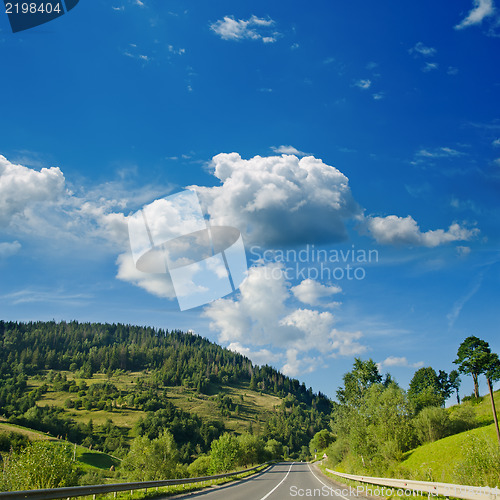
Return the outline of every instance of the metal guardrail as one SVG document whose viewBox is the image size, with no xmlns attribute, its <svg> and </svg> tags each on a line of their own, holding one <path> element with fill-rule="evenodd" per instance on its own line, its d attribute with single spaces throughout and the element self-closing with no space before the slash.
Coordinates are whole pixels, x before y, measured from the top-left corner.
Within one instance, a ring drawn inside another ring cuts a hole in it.
<svg viewBox="0 0 500 500">
<path fill-rule="evenodd" d="M 13 500 L 27 499 L 30 500 L 47 500 L 85 496 L 90 496 L 100 494 L 113 493 L 121 491 L 130 491 L 153 488 L 214 480 L 238 475 L 253 471 L 265 465 L 270 465 L 271 461 L 252 468 L 239 471 L 211 476 L 207 476 L 192 478 L 174 479 L 155 481 L 120 483 L 101 485 L 82 486 L 32 490 L 5 492 L 0 492 L 0 499 Z"/>
<path fill-rule="evenodd" d="M 393 490 L 392 494 L 400 496 L 407 494 L 405 493 L 400 494 L 400 490 L 412 492 L 408 496 L 415 492 L 426 493 L 429 497 L 436 496 L 453 497 L 468 500 L 500 500 L 500 489 L 497 487 L 493 488 L 486 486 L 481 487 L 477 486 L 463 485 L 459 485 L 447 483 L 420 481 L 361 476 L 336 472 L 326 468 L 326 471 L 337 476 L 355 481 L 377 485 L 386 486 Z M 355 491 L 359 494 L 366 492 L 367 488 L 358 486 L 364 490 Z M 383 493 L 374 496 L 385 496 Z M 370 495 L 373 496 L 373 488 Z"/>
</svg>

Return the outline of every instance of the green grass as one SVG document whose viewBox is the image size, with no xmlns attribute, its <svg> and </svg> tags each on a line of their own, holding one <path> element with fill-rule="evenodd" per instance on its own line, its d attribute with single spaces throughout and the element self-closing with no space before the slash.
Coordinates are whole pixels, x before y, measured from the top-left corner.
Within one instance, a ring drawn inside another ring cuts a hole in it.
<svg viewBox="0 0 500 500">
<path fill-rule="evenodd" d="M 121 461 L 105 453 L 92 450 L 76 444 L 76 452 L 75 457 L 78 466 L 85 470 L 109 470 L 112 466 L 116 467 Z M 56 446 L 68 442 L 35 430 L 21 426 L 0 421 L 0 432 L 8 433 L 12 432 L 26 436 L 30 441 L 45 440 L 51 441 Z"/>
<path fill-rule="evenodd" d="M 497 440 L 496 433 L 494 425 L 489 425 L 447 437 L 437 441 L 423 445 L 406 454 L 406 458 L 401 464 L 402 471 L 408 471 L 411 476 L 406 479 L 412 479 L 441 482 L 449 482 L 454 483 L 456 479 L 453 472 L 458 463 L 463 460 L 462 448 L 468 437 L 472 435 L 485 438 L 494 442 Z"/>
<path fill-rule="evenodd" d="M 493 417 L 492 410 L 491 401 L 489 393 L 488 393 L 481 397 L 481 402 L 475 405 L 472 401 L 468 401 L 461 403 L 461 406 L 471 406 L 475 411 L 478 423 L 481 425 L 488 425 L 493 423 Z M 500 411 L 500 391 L 494 391 L 494 399 L 497 412 L 497 416 Z M 457 405 L 449 408 L 450 412 L 452 412 L 459 406 Z"/>
<path fill-rule="evenodd" d="M 121 499 L 134 499 L 139 500 L 160 497 L 171 496 L 200 490 L 208 487 L 225 484 L 231 482 L 237 481 L 258 473 L 262 471 L 268 467 L 268 465 L 264 465 L 253 471 L 248 471 L 238 475 L 220 479 L 187 484 L 156 488 L 150 488 L 147 492 L 143 490 L 135 490 L 131 491 L 117 492 L 115 497 L 113 493 L 103 495 L 99 495 L 99 498 L 106 499 L 116 498 Z"/>
<path fill-rule="evenodd" d="M 24 427 L 17 425 L 8 423 L 0 418 L 0 432 L 4 433 L 8 433 L 12 432 L 26 436 L 30 441 L 41 440 L 55 440 L 57 439 L 43 432 Z"/>
<path fill-rule="evenodd" d="M 240 433 L 248 430 L 251 424 L 255 432 L 259 432 L 269 412 L 273 411 L 274 407 L 281 403 L 281 399 L 275 396 L 250 390 L 248 382 L 230 386 L 222 386 L 214 384 L 210 387 L 209 395 L 197 393 L 194 389 L 181 386 L 169 386 L 165 388 L 170 402 L 180 409 L 197 415 L 204 420 L 208 419 L 221 421 L 229 431 Z M 111 411 L 93 409 L 89 410 L 63 407 L 68 398 L 74 400 L 79 398 L 77 394 L 49 389 L 37 402 L 37 406 L 56 406 L 64 409 L 65 415 L 80 423 L 88 423 L 91 418 L 95 425 L 101 425 L 109 419 L 116 425 L 130 431 L 139 419 L 146 417 L 146 412 L 125 406 L 115 408 Z M 136 380 L 148 374 L 143 372 L 134 372 L 120 373 L 109 378 L 106 374 L 96 373 L 89 379 L 75 378 L 73 372 L 61 371 L 61 375 L 66 375 L 68 380 L 85 381 L 89 387 L 96 383 L 109 381 L 122 391 L 124 396 L 135 391 Z M 230 396 L 235 404 L 239 406 L 239 413 L 231 412 L 231 416 L 222 416 L 214 397 L 219 393 Z M 33 378 L 28 380 L 28 391 L 41 385 L 45 382 L 37 378 Z"/>
<path fill-rule="evenodd" d="M 496 443 L 497 439 L 492 412 L 490 396 L 486 394 L 478 404 L 470 401 L 460 404 L 464 406 L 473 407 L 475 411 L 478 427 L 474 429 L 449 436 L 431 443 L 427 443 L 408 452 L 404 455 L 404 459 L 394 470 L 393 476 L 401 478 L 437 482 L 457 483 L 459 481 L 456 476 L 455 470 L 458 464 L 464 460 L 463 447 L 471 436 L 483 438 L 492 443 Z M 339 472 L 350 473 L 347 463 L 340 463 L 334 469 Z M 497 412 L 500 408 L 500 391 L 495 391 L 494 396 Z M 458 404 L 448 409 L 451 414 L 457 410 Z"/>
</svg>

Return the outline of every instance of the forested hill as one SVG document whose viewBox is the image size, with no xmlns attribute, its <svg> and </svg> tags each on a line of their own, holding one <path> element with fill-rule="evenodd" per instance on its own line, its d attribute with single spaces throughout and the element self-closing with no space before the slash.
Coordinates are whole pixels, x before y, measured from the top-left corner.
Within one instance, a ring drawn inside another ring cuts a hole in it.
<svg viewBox="0 0 500 500">
<path fill-rule="evenodd" d="M 192 387 L 203 393 L 213 384 L 229 385 L 249 381 L 250 388 L 282 397 L 292 394 L 298 401 L 327 414 L 331 409 L 331 403 L 322 393 L 314 394 L 312 389 L 266 365 L 261 367 L 254 365 L 248 358 L 213 343 L 201 336 L 189 333 L 129 325 L 68 322 L 0 322 L 0 377 L 5 380 L 16 374 L 32 375 L 44 370 L 68 370 L 86 379 L 98 372 L 109 374 L 117 370 L 128 371 L 152 371 L 159 385 Z M 6 399 L 7 393 L 0 396 L 0 403 L 5 409 Z"/>
</svg>

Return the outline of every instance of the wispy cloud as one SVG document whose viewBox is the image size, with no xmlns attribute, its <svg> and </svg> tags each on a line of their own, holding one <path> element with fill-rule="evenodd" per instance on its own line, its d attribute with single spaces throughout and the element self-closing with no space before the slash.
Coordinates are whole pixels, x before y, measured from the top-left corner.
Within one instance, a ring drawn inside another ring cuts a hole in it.
<svg viewBox="0 0 500 500">
<path fill-rule="evenodd" d="M 19 252 L 21 248 L 21 244 L 17 241 L 13 241 L 15 242 L 6 242 L 0 243 L 0 259 L 6 258 L 11 256 L 14 255 Z"/>
<path fill-rule="evenodd" d="M 92 294 L 84 293 L 73 294 L 64 289 L 52 290 L 45 290 L 33 288 L 29 288 L 0 296 L 3 299 L 14 305 L 26 303 L 45 303 L 66 303 L 76 305 L 84 305 L 92 298 Z"/>
<path fill-rule="evenodd" d="M 377 363 L 380 371 L 385 367 L 400 367 L 419 368 L 424 366 L 424 362 L 420 361 L 414 363 L 410 363 L 406 357 L 402 357 L 388 356 L 384 361 Z"/>
<path fill-rule="evenodd" d="M 430 72 L 434 70 L 437 70 L 439 66 L 439 64 L 434 62 L 426 62 L 422 69 L 423 72 Z"/>
<path fill-rule="evenodd" d="M 460 30 L 470 26 L 481 24 L 485 18 L 492 16 L 495 12 L 495 8 L 492 0 L 473 0 L 473 9 L 469 12 L 468 16 L 455 26 L 455 29 Z"/>
<path fill-rule="evenodd" d="M 425 57 L 429 57 L 434 56 L 437 52 L 436 48 L 425 46 L 422 42 L 418 42 L 414 47 L 409 50 L 410 54 L 417 54 L 421 55 Z"/>
<path fill-rule="evenodd" d="M 471 287 L 461 298 L 456 301 L 447 317 L 449 329 L 453 328 L 453 327 L 461 312 L 463 308 L 466 304 L 479 290 L 481 286 L 483 279 L 483 274 L 481 273 L 477 278 L 475 282 Z"/>
<path fill-rule="evenodd" d="M 237 20 L 232 16 L 226 16 L 222 19 L 210 25 L 211 30 L 221 37 L 224 40 L 231 40 L 235 41 L 242 40 L 259 40 L 265 43 L 274 43 L 280 34 L 272 29 L 276 21 L 269 18 L 260 18 L 254 15 L 247 20 L 241 19 Z"/>
<path fill-rule="evenodd" d="M 429 158 L 447 158 L 452 157 L 454 158 L 466 155 L 464 153 L 459 151 L 448 147 L 441 147 L 428 150 L 430 149 L 421 149 L 415 154 L 420 157 Z"/>
<path fill-rule="evenodd" d="M 371 80 L 367 79 L 361 79 L 357 81 L 353 84 L 357 87 L 365 90 L 370 88 L 372 84 Z"/>
<path fill-rule="evenodd" d="M 299 156 L 307 156 L 307 153 L 301 151 L 290 145 L 282 145 L 278 147 L 272 145 L 271 149 L 276 153 L 283 154 L 287 154 Z"/>
<path fill-rule="evenodd" d="M 186 50 L 185 48 L 181 48 L 177 49 L 171 45 L 168 45 L 168 49 L 170 53 L 172 53 L 176 55 L 181 55 L 185 54 Z"/>
</svg>

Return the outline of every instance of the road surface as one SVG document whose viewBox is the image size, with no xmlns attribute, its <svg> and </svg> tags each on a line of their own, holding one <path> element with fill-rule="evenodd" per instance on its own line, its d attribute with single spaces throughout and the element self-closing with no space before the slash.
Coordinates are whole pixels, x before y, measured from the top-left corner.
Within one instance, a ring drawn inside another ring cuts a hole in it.
<svg viewBox="0 0 500 500">
<path fill-rule="evenodd" d="M 240 481 L 181 496 L 176 498 L 199 500 L 269 500 L 321 498 L 327 498 L 339 500 L 365 500 L 360 496 L 356 496 L 355 492 L 346 487 L 337 484 L 324 477 L 313 464 L 297 462 L 285 462 L 276 464 L 262 472 Z"/>
</svg>

